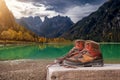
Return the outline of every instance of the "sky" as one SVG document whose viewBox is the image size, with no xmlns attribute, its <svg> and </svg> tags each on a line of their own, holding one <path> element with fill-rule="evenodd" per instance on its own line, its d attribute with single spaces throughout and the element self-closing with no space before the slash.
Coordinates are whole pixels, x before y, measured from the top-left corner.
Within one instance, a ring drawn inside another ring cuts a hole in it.
<svg viewBox="0 0 120 80">
<path fill-rule="evenodd" d="M 59 15 L 66 16 L 70 17 L 73 22 L 76 22 L 80 20 L 84 17 L 89 15 L 91 13 L 97 10 L 106 0 L 5 0 L 6 3 L 9 9 L 13 14 L 15 17 L 16 18 L 18 19 L 22 17 L 36 16 L 40 16 L 40 17 L 43 21 L 45 16 L 51 17 Z"/>
</svg>

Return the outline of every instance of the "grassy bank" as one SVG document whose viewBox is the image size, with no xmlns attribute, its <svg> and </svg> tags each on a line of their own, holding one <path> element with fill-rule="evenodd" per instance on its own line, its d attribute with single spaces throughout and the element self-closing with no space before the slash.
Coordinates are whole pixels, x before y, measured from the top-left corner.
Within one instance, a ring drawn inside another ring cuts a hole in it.
<svg viewBox="0 0 120 80">
<path fill-rule="evenodd" d="M 2 45 L 13 44 L 32 44 L 36 42 L 24 41 L 14 41 L 10 40 L 12 41 L 8 40 L 4 41 L 5 40 L 0 40 L 0 44 Z"/>
</svg>

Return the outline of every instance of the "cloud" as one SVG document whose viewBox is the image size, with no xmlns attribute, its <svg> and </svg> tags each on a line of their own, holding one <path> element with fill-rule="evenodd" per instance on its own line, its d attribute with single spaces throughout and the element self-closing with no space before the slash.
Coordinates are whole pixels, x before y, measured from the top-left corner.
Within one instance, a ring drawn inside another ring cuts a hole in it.
<svg viewBox="0 0 120 80">
<path fill-rule="evenodd" d="M 100 5 L 101 4 L 105 1 L 101 0 L 92 0 L 94 1 L 90 0 L 5 0 L 9 9 L 13 12 L 14 16 L 17 18 L 32 16 L 40 16 L 42 20 L 43 20 L 45 16 L 51 17 L 55 16 L 59 14 L 61 15 L 68 16 L 75 22 L 90 14 L 92 12 L 96 10 L 97 10 Z"/>
<path fill-rule="evenodd" d="M 67 9 L 64 9 L 71 6 L 75 6 L 78 5 L 76 6 L 85 5 L 87 3 L 91 4 L 92 5 L 98 5 L 106 1 L 107 0 L 16 0 L 18 1 L 25 2 L 29 2 L 27 3 L 32 2 L 43 4 L 46 6 L 51 6 L 53 7 L 49 9 L 51 10 L 55 10 L 57 12 L 63 12 L 63 11 Z"/>
<path fill-rule="evenodd" d="M 64 15 L 66 15 L 70 17 L 71 17 L 71 19 L 75 22 L 82 19 L 83 17 L 87 16 L 91 13 L 97 10 L 100 5 L 92 5 L 87 3 L 84 5 L 72 7 L 69 9 L 68 10 Z"/>
<path fill-rule="evenodd" d="M 46 6 L 43 4 L 31 2 L 24 3 L 26 2 L 20 2 L 16 0 L 11 0 L 11 3 L 9 0 L 5 0 L 7 3 L 8 7 L 13 13 L 16 18 L 26 17 L 31 16 L 40 16 L 42 19 L 46 16 L 51 17 L 59 14 L 55 11 L 53 10 L 48 10 L 46 9 L 50 6 Z"/>
</svg>

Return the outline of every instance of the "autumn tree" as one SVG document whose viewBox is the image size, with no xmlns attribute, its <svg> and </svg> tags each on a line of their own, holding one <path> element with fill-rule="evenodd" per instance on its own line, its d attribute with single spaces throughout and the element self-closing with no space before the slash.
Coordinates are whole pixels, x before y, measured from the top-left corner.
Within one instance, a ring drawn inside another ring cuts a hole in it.
<svg viewBox="0 0 120 80">
<path fill-rule="evenodd" d="M 16 39 L 17 40 L 23 40 L 23 34 L 20 30 L 17 34 Z"/>
<path fill-rule="evenodd" d="M 39 38 L 39 42 L 44 43 L 48 42 L 47 41 L 47 38 L 41 37 Z"/>
<path fill-rule="evenodd" d="M 9 35 L 11 34 L 7 31 L 3 31 L 1 34 L 1 38 L 5 40 L 9 39 L 11 37 Z"/>
<path fill-rule="evenodd" d="M 23 36 L 23 39 L 29 41 L 33 41 L 34 39 L 29 33 L 25 32 Z"/>
</svg>

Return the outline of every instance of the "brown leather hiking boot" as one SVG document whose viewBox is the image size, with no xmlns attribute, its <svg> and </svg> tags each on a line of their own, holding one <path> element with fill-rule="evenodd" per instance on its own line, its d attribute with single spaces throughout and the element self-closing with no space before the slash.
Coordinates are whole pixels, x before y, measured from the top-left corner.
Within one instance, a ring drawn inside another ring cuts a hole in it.
<svg viewBox="0 0 120 80">
<path fill-rule="evenodd" d="M 97 66 L 95 67 L 99 66 L 103 66 L 103 60 L 101 52 L 100 53 L 99 43 L 98 43 L 94 41 L 88 40 L 85 42 L 85 46 L 84 50 L 80 51 L 79 54 L 76 55 L 71 57 L 66 58 L 63 63 L 66 65 L 81 66 Z"/>
<path fill-rule="evenodd" d="M 67 59 L 69 57 L 77 56 L 76 55 L 80 53 L 80 51 L 81 51 L 84 49 L 85 45 L 85 41 L 83 40 L 75 40 L 75 46 L 71 49 L 67 55 Z"/>
<path fill-rule="evenodd" d="M 83 40 L 75 40 L 75 42 L 74 46 L 67 54 L 67 55 L 61 58 L 59 58 L 54 62 L 61 64 L 62 64 L 63 60 L 65 60 L 67 58 L 73 57 L 79 54 L 81 50 L 82 51 L 84 49 L 85 45 L 85 41 Z"/>
</svg>

